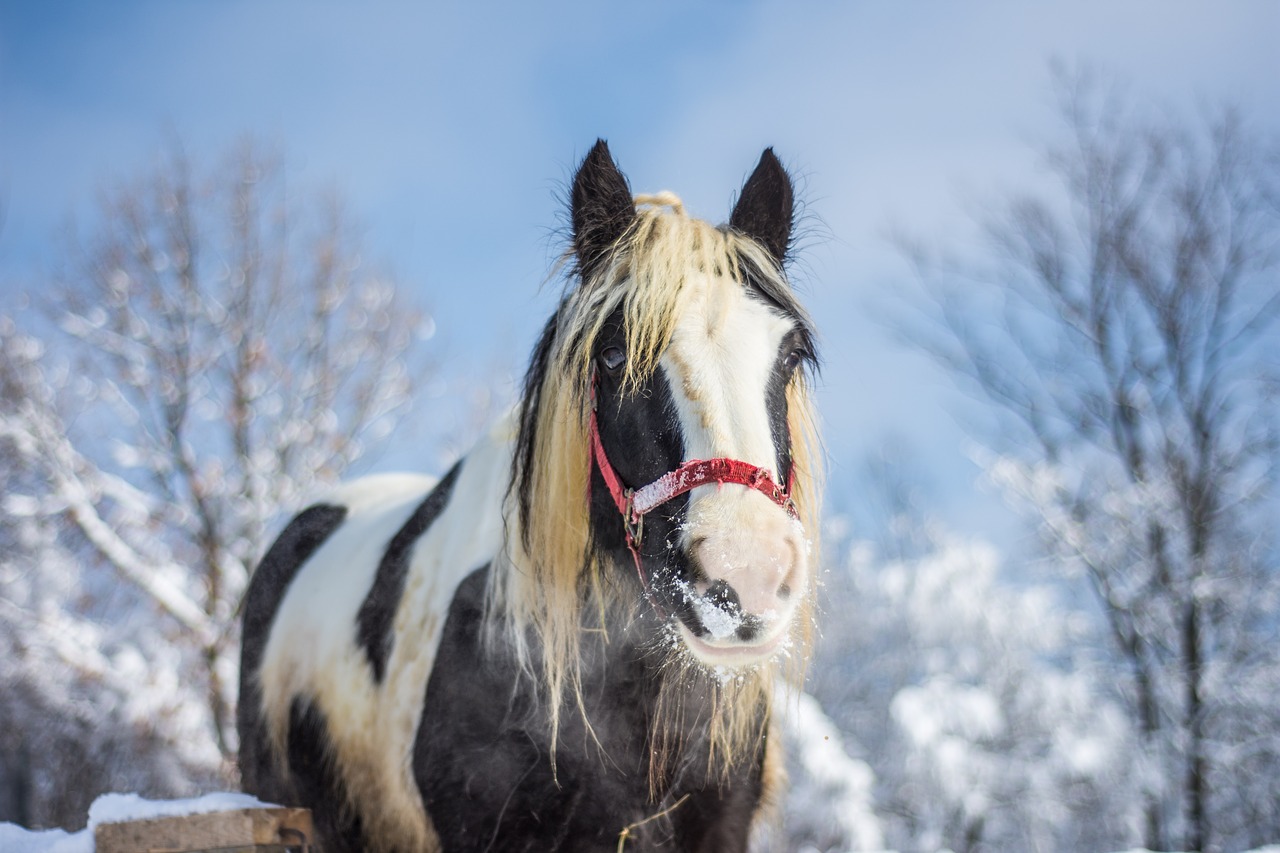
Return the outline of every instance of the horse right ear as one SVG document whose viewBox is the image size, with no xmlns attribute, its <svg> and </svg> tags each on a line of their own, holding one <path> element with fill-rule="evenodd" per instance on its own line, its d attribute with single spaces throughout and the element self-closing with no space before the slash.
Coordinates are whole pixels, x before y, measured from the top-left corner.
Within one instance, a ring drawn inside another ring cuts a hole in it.
<svg viewBox="0 0 1280 853">
<path fill-rule="evenodd" d="M 791 179 L 771 148 L 766 148 L 757 166 L 745 184 L 731 215 L 729 225 L 741 233 L 757 241 L 767 249 L 781 267 L 784 263 L 790 245 L 794 216 L 794 193 Z"/>
<path fill-rule="evenodd" d="M 583 279 L 587 279 L 596 272 L 600 263 L 630 226 L 636 215 L 632 194 L 625 176 L 621 173 L 613 160 L 606 142 L 599 138 L 578 169 L 573 182 L 571 208 L 574 250 Z"/>
</svg>

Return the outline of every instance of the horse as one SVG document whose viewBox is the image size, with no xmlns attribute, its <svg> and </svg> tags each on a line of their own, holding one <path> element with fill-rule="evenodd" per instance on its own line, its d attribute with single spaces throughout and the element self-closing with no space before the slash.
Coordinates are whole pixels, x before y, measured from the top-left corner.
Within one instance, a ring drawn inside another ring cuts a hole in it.
<svg viewBox="0 0 1280 853">
<path fill-rule="evenodd" d="M 810 388 L 816 365 L 814 327 L 785 276 L 794 219 L 793 183 L 772 149 L 765 149 L 723 226 L 692 218 L 674 193 L 634 196 L 604 140 L 598 140 L 572 177 L 564 291 L 534 349 L 519 404 L 440 480 L 410 474 L 369 476 L 340 486 L 290 520 L 253 573 L 244 604 L 238 731 L 243 789 L 267 801 L 310 807 L 324 851 L 737 851 L 776 813 L 785 773 L 773 705 L 776 684 L 801 682 L 813 631 L 818 457 Z"/>
</svg>

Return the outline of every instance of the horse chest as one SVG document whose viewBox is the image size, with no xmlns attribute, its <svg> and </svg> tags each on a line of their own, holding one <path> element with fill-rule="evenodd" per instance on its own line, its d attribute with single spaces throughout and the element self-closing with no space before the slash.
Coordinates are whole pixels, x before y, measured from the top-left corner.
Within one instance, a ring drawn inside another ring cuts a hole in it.
<svg viewBox="0 0 1280 853">
<path fill-rule="evenodd" d="M 759 762 L 707 779 L 705 771 L 706 742 L 695 739 L 669 763 L 672 782 L 659 803 L 652 803 L 649 792 L 649 736 L 655 699 L 649 678 L 639 662 L 611 660 L 583 685 L 591 734 L 576 708 L 563 713 L 552 769 L 550 722 L 532 694 L 528 678 L 519 678 L 514 664 L 481 648 L 482 613 L 486 568 L 465 579 L 450 608 L 436 664 L 428 686 L 413 756 L 415 777 L 443 850 L 540 851 L 615 851 L 625 829 L 627 850 L 745 850 L 748 830 L 762 792 Z"/>
</svg>

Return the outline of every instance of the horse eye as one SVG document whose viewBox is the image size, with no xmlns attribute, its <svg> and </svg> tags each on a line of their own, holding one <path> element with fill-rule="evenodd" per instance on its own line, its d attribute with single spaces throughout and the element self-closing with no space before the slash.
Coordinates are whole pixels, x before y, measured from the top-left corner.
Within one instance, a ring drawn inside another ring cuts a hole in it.
<svg viewBox="0 0 1280 853">
<path fill-rule="evenodd" d="M 624 352 L 618 347 L 614 346 L 610 346 L 601 351 L 600 358 L 606 369 L 612 372 L 620 368 L 626 360 Z"/>
<path fill-rule="evenodd" d="M 788 355 L 784 363 L 786 371 L 794 371 L 799 365 L 804 357 L 802 351 L 797 349 L 798 350 L 792 350 Z"/>
</svg>

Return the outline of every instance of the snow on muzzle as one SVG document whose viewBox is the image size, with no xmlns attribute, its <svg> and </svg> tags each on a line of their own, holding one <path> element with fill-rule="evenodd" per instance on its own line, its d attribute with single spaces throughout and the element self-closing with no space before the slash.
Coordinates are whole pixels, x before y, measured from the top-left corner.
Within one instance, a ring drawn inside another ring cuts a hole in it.
<svg viewBox="0 0 1280 853">
<path fill-rule="evenodd" d="M 802 524 L 759 492 L 737 486 L 703 487 L 694 492 L 684 533 L 686 550 L 695 566 L 695 581 L 683 585 L 684 606 L 679 610 L 679 630 L 685 642 L 698 660 L 717 666 L 746 666 L 769 658 L 784 646 L 809 582 L 808 550 Z"/>
</svg>

